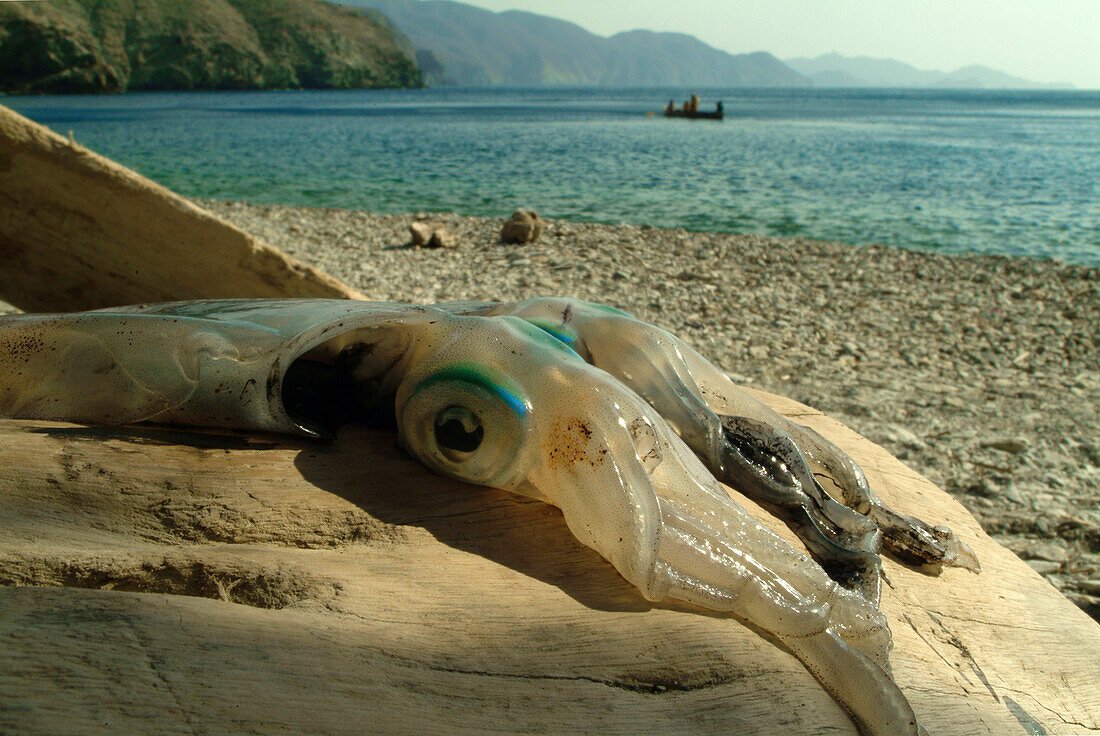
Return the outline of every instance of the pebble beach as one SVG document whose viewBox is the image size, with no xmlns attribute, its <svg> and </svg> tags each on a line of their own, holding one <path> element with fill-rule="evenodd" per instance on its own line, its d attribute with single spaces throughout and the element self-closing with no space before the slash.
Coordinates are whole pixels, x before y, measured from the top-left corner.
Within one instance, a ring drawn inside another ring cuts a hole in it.
<svg viewBox="0 0 1100 736">
<path fill-rule="evenodd" d="M 344 280 L 374 300 L 426 303 L 473 300 L 514 300 L 543 295 L 567 296 L 609 304 L 678 334 L 740 383 L 788 396 L 826 412 L 882 446 L 963 502 L 993 537 L 1008 547 L 1094 618 L 1100 621 L 1100 269 L 1042 259 L 947 255 L 807 240 L 550 220 L 538 242 L 511 246 L 500 241 L 502 219 L 440 214 L 379 215 L 360 211 L 200 201 L 201 206 L 303 261 Z M 413 248 L 408 226 L 418 220 L 450 231 L 454 248 Z"/>
</svg>

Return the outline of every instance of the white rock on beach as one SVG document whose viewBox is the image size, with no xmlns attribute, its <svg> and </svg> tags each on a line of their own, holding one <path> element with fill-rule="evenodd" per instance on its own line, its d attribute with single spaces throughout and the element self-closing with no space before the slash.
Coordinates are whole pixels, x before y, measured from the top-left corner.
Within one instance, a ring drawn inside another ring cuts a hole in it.
<svg viewBox="0 0 1100 736">
<path fill-rule="evenodd" d="M 455 234 L 445 227 L 431 224 L 421 220 L 417 220 L 408 225 L 411 236 L 411 244 L 416 247 L 439 248 L 453 248 L 458 246 L 458 240 Z"/>
<path fill-rule="evenodd" d="M 410 224 L 409 228 L 411 236 L 411 242 L 413 246 L 422 247 L 426 246 L 432 236 L 433 231 L 430 225 L 421 221 L 416 221 Z"/>
</svg>

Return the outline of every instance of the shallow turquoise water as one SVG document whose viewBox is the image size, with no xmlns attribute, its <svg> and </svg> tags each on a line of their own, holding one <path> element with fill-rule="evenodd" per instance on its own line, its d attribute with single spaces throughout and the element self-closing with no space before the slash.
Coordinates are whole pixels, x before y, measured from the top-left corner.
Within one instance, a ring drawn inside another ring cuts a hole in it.
<svg viewBox="0 0 1100 736">
<path fill-rule="evenodd" d="M 1037 255 L 1100 266 L 1100 92 L 1000 92 L 844 90 L 701 90 L 705 104 L 722 98 L 727 115 L 725 122 L 670 120 L 645 115 L 684 91 L 652 90 L 440 90 L 129 94 L 120 96 L 7 98 L 2 103 L 49 126 L 185 195 L 266 203 L 317 205 L 389 212 L 435 210 L 502 217 L 521 204 L 553 217 L 736 232 L 759 232 L 946 251 Z"/>
</svg>

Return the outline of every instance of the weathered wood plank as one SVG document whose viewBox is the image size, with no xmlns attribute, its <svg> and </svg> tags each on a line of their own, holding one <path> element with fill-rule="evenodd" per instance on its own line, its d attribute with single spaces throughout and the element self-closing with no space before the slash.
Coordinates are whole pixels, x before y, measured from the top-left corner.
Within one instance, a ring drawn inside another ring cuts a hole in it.
<svg viewBox="0 0 1100 736">
<path fill-rule="evenodd" d="M 855 733 L 848 718 L 791 654 L 739 623 L 689 606 L 649 604 L 602 559 L 575 541 L 556 510 L 538 502 L 433 476 L 397 449 L 392 433 L 354 428 L 329 445 L 276 437 L 197 433 L 157 427 L 106 429 L 53 423 L 1 421 L 0 437 L 0 583 L 0 672 L 0 732 L 265 733 L 669 733 Z M 985 566 L 980 576 L 952 568 L 935 577 L 888 560 L 883 606 L 895 635 L 894 670 L 919 718 L 931 734 L 1100 733 L 1100 627 L 1018 559 L 990 539 L 960 505 L 882 450 L 828 418 L 784 398 L 763 398 L 830 437 L 860 461 L 878 492 L 900 510 L 949 524 L 973 547 Z M 795 537 L 746 499 L 745 506 L 788 539 Z"/>
<path fill-rule="evenodd" d="M 161 186 L 0 105 L 0 264 L 0 298 L 26 311 L 73 311 L 125 304 L 219 297 L 303 297 L 364 298 L 357 291 L 242 231 Z"/>
</svg>

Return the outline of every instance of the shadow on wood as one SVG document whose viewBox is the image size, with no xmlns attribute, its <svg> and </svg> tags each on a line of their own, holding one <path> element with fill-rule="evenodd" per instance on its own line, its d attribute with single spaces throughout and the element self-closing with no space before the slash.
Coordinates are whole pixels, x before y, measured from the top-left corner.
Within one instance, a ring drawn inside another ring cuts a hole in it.
<svg viewBox="0 0 1100 736">
<path fill-rule="evenodd" d="M 0 583 L 0 641 L 0 731 L 26 733 L 208 732 L 323 733 L 634 733 L 854 734 L 851 721 L 791 654 L 736 621 L 686 606 L 649 604 L 604 561 L 573 538 L 556 509 L 532 500 L 435 477 L 397 448 L 394 434 L 351 428 L 330 444 L 237 433 L 201 433 L 154 426 L 116 429 L 2 420 L 0 429 Z M 892 658 L 896 679 L 930 734 L 1091 733 L 1100 728 L 1100 627 L 1012 554 L 989 539 L 960 505 L 876 446 L 819 413 L 785 399 L 764 395 L 768 403 L 835 440 L 863 466 L 874 488 L 899 510 L 949 524 L 975 549 L 985 567 L 980 576 L 952 568 L 935 577 L 887 560 L 883 605 L 897 642 Z M 794 543 L 792 533 L 745 499 L 749 511 Z"/>
</svg>

